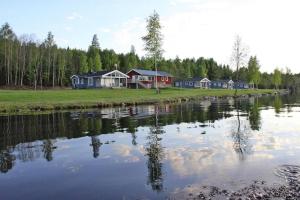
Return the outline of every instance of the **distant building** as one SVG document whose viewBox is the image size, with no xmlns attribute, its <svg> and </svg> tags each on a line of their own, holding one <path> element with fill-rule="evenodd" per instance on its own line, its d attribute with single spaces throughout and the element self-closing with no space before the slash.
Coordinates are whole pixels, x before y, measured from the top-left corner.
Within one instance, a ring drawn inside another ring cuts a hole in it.
<svg viewBox="0 0 300 200">
<path fill-rule="evenodd" d="M 206 78 L 196 77 L 197 78 L 193 78 L 178 80 L 174 81 L 174 85 L 175 87 L 184 88 L 210 88 L 211 82 L 210 80 Z"/>
<path fill-rule="evenodd" d="M 211 88 L 218 89 L 233 89 L 234 87 L 234 83 L 231 79 L 229 80 L 215 80 L 211 82 Z"/>
<path fill-rule="evenodd" d="M 249 89 L 250 88 L 250 84 L 246 82 L 242 81 L 237 81 L 236 83 L 235 81 L 234 88 L 241 89 Z"/>
<path fill-rule="evenodd" d="M 129 77 L 125 74 L 117 70 L 113 70 L 115 71 L 101 71 L 82 74 L 75 75 L 71 76 L 72 86 L 74 89 L 93 88 L 106 88 L 123 87 L 127 87 L 127 80 Z"/>
<path fill-rule="evenodd" d="M 132 69 L 126 74 L 129 76 L 128 81 L 128 87 L 135 88 L 155 88 L 156 80 L 156 75 L 157 77 L 157 86 L 160 88 L 170 87 L 172 86 L 173 76 L 170 74 L 166 72 L 162 71 L 155 71 L 139 69 Z"/>
</svg>

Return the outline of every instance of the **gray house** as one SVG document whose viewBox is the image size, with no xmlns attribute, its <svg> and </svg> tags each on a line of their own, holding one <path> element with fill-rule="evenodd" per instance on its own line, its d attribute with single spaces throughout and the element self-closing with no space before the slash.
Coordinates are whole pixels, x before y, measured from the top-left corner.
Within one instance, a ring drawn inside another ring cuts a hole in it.
<svg viewBox="0 0 300 200">
<path fill-rule="evenodd" d="M 174 86 L 176 87 L 185 88 L 206 88 L 204 89 L 210 88 L 211 81 L 210 80 L 206 78 L 197 77 L 195 78 L 191 78 L 187 79 L 177 80 L 174 82 Z"/>
<path fill-rule="evenodd" d="M 211 88 L 218 89 L 233 89 L 234 87 L 234 83 L 231 79 L 229 80 L 215 80 L 211 82 Z"/>
<path fill-rule="evenodd" d="M 93 88 L 114 88 L 114 87 L 118 88 L 123 87 L 127 87 L 127 78 L 129 78 L 127 75 L 117 70 L 113 70 L 115 71 L 101 71 L 82 74 L 74 75 L 71 76 L 72 86 L 74 89 Z"/>
<path fill-rule="evenodd" d="M 250 89 L 251 88 L 251 84 L 248 83 L 243 81 L 238 81 L 236 82 L 235 83 L 234 88 L 241 89 Z"/>
</svg>

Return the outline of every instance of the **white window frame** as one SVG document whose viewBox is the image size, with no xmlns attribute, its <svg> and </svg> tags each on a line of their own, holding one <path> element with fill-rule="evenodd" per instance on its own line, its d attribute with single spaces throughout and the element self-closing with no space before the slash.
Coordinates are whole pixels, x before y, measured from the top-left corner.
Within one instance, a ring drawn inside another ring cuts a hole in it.
<svg viewBox="0 0 300 200">
<path fill-rule="evenodd" d="M 88 86 L 93 86 L 93 77 L 88 77 Z"/>
<path fill-rule="evenodd" d="M 165 81 L 168 81 L 168 77 L 165 77 Z"/>
<path fill-rule="evenodd" d="M 162 81 L 164 81 L 164 77 L 162 75 L 161 80 Z"/>
</svg>

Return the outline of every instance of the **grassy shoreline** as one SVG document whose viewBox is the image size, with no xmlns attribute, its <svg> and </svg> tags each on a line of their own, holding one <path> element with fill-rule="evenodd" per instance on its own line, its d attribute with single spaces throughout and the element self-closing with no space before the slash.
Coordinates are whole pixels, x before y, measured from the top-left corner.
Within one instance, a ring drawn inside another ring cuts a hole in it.
<svg viewBox="0 0 300 200">
<path fill-rule="evenodd" d="M 155 90 L 149 89 L 97 89 L 75 90 L 70 89 L 50 90 L 37 91 L 31 90 L 0 90 L 0 113 L 19 113 L 34 112 L 54 110 L 61 110 L 108 107 L 113 106 L 128 105 L 145 104 L 169 102 L 177 102 L 203 98 L 208 97 L 228 97 L 234 95 L 234 90 L 216 89 L 210 89 L 206 90 L 202 89 L 188 89 L 171 88 L 167 89 L 162 89 L 160 94 L 155 94 Z M 277 91 L 269 89 L 263 90 L 238 90 L 238 96 L 245 95 L 273 94 Z"/>
</svg>

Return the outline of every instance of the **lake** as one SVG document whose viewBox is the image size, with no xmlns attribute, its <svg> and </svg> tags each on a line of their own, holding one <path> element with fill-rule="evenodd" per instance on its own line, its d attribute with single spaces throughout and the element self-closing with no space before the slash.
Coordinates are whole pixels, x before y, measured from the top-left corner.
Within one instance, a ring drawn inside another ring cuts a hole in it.
<svg viewBox="0 0 300 200">
<path fill-rule="evenodd" d="M 48 114 L 0 116 L 0 199 L 186 199 L 201 198 L 207 195 L 217 199 L 225 198 L 228 193 L 259 185 L 263 187 L 273 188 L 289 184 L 285 176 L 280 174 L 288 172 L 287 167 L 297 179 L 299 172 L 297 167 L 300 163 L 300 96 L 265 96 L 258 98 L 242 98 L 235 101 L 231 98 L 215 99 L 177 104 L 147 105 L 89 110 L 46 113 Z"/>
</svg>

